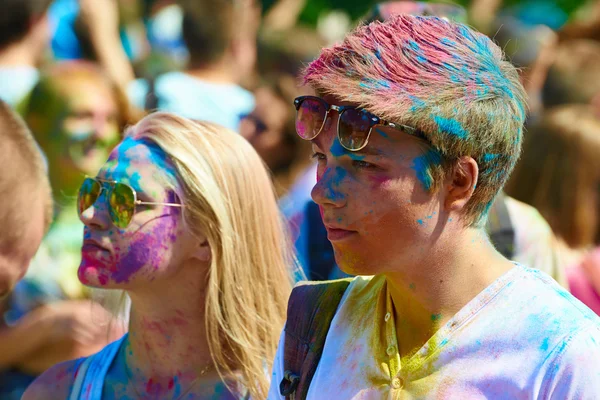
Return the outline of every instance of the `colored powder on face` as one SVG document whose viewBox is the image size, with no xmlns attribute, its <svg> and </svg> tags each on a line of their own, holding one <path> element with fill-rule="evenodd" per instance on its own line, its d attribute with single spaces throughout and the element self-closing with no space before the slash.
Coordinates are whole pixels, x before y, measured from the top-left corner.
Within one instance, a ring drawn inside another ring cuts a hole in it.
<svg viewBox="0 0 600 400">
<path fill-rule="evenodd" d="M 342 146 L 337 138 L 333 141 L 332 147 L 331 145 L 330 151 L 333 156 L 337 158 L 344 156 L 348 156 L 349 157 L 353 160 L 360 161 L 364 160 L 365 156 L 363 155 L 357 154 L 346 149 Z"/>
<path fill-rule="evenodd" d="M 412 284 L 409 284 L 409 288 L 414 291 L 415 289 L 416 291 L 416 285 L 414 283 L 410 283 Z"/>
<path fill-rule="evenodd" d="M 325 172 L 318 181 L 320 183 L 324 181 L 326 186 L 324 188 L 323 195 L 328 199 L 334 201 L 340 201 L 344 199 L 345 195 L 338 190 L 339 187 L 347 174 L 346 169 L 339 167 L 334 168 L 336 169 L 329 169 L 325 171 Z"/>
<path fill-rule="evenodd" d="M 468 133 L 464 128 L 461 123 L 454 119 L 450 118 L 446 118 L 439 116 L 432 116 L 433 120 L 438 126 L 441 131 L 457 137 L 461 139 L 467 139 Z"/>
<path fill-rule="evenodd" d="M 335 157 L 340 157 L 344 155 L 349 152 L 340 144 L 338 138 L 334 139 L 333 143 L 330 149 L 331 154 Z"/>
<path fill-rule="evenodd" d="M 332 180 L 332 186 L 336 188 L 339 187 L 342 182 L 346 176 L 347 174 L 346 170 L 340 167 L 336 167 L 335 170 L 335 175 L 333 179 Z"/>
<path fill-rule="evenodd" d="M 441 162 L 441 155 L 437 152 L 433 150 L 429 150 L 422 156 L 416 157 L 413 161 L 412 169 L 416 172 L 417 179 L 419 180 L 425 189 L 425 190 L 429 190 L 432 186 L 433 182 L 432 177 L 429 171 L 429 167 L 433 165 L 439 165 Z"/>
<path fill-rule="evenodd" d="M 389 138 L 389 135 L 385 133 L 382 129 L 378 128 L 375 128 L 375 132 L 379 134 L 380 135 L 385 138 Z"/>
<path fill-rule="evenodd" d="M 418 225 L 424 225 L 424 221 L 420 219 L 416 221 L 420 224 Z"/>
<path fill-rule="evenodd" d="M 166 214 L 158 220 L 153 221 L 154 227 L 150 232 L 137 232 L 134 240 L 131 241 L 125 255 L 121 259 L 117 261 L 116 270 L 111 274 L 111 278 L 117 283 L 128 282 L 133 275 L 145 266 L 150 266 L 157 270 L 162 261 L 165 252 L 176 239 L 175 228 L 175 217 Z"/>
<path fill-rule="evenodd" d="M 140 183 L 141 175 L 137 172 L 135 172 L 131 174 L 129 178 L 130 185 L 137 191 L 141 190 L 140 189 Z"/>
<path fill-rule="evenodd" d="M 441 314 L 432 314 L 431 317 L 431 321 L 434 322 L 441 320 L 442 316 Z"/>
</svg>

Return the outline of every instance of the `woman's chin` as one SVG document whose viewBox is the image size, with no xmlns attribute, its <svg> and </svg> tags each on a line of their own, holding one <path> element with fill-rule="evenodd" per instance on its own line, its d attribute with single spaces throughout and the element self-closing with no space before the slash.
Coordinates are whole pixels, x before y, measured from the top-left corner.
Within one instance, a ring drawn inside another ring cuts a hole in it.
<svg viewBox="0 0 600 400">
<path fill-rule="evenodd" d="M 82 263 L 78 270 L 78 278 L 82 284 L 92 287 L 101 288 L 108 288 L 107 285 L 109 280 L 105 273 L 104 273 L 94 266 Z"/>
</svg>

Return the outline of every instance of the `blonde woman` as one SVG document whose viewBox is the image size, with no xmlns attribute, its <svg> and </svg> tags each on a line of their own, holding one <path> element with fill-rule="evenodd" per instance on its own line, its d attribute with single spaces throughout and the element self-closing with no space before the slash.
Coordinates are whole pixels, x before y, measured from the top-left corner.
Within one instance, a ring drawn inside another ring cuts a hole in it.
<svg viewBox="0 0 600 400">
<path fill-rule="evenodd" d="M 47 371 L 33 383 L 24 395 L 24 399 L 192 399 L 266 398 L 269 385 L 270 366 L 285 317 L 287 298 L 291 289 L 290 254 L 269 176 L 259 157 L 245 140 L 231 131 L 208 123 L 196 122 L 166 113 L 156 113 L 148 116 L 131 128 L 96 177 L 86 179 L 80 190 L 78 201 L 80 217 L 85 225 L 79 279 L 88 286 L 126 291 L 132 303 L 128 335 L 106 347 L 97 355 L 60 364 Z"/>
</svg>

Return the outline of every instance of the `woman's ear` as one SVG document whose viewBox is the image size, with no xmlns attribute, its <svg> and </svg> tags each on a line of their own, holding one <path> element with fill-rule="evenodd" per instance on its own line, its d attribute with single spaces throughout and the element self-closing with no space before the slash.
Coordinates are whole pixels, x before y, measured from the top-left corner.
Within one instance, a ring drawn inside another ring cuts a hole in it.
<svg viewBox="0 0 600 400">
<path fill-rule="evenodd" d="M 471 157 L 460 157 L 457 161 L 452 171 L 445 201 L 445 206 L 448 211 L 459 211 L 464 208 L 472 196 L 478 181 L 478 163 Z"/>
<path fill-rule="evenodd" d="M 203 262 L 210 262 L 211 260 L 211 251 L 210 246 L 206 238 L 205 238 L 200 241 L 195 250 L 193 254 L 193 258 L 195 258 Z"/>
</svg>

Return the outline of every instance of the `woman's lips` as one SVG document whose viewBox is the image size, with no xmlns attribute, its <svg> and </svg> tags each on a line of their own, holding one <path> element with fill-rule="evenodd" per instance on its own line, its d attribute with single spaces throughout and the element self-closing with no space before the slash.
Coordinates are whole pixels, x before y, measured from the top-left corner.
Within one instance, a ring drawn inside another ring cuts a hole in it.
<svg viewBox="0 0 600 400">
<path fill-rule="evenodd" d="M 98 251 L 109 252 L 109 250 L 103 247 L 97 243 L 93 241 L 89 241 L 85 240 L 82 247 L 82 252 L 94 252 Z"/>
</svg>

